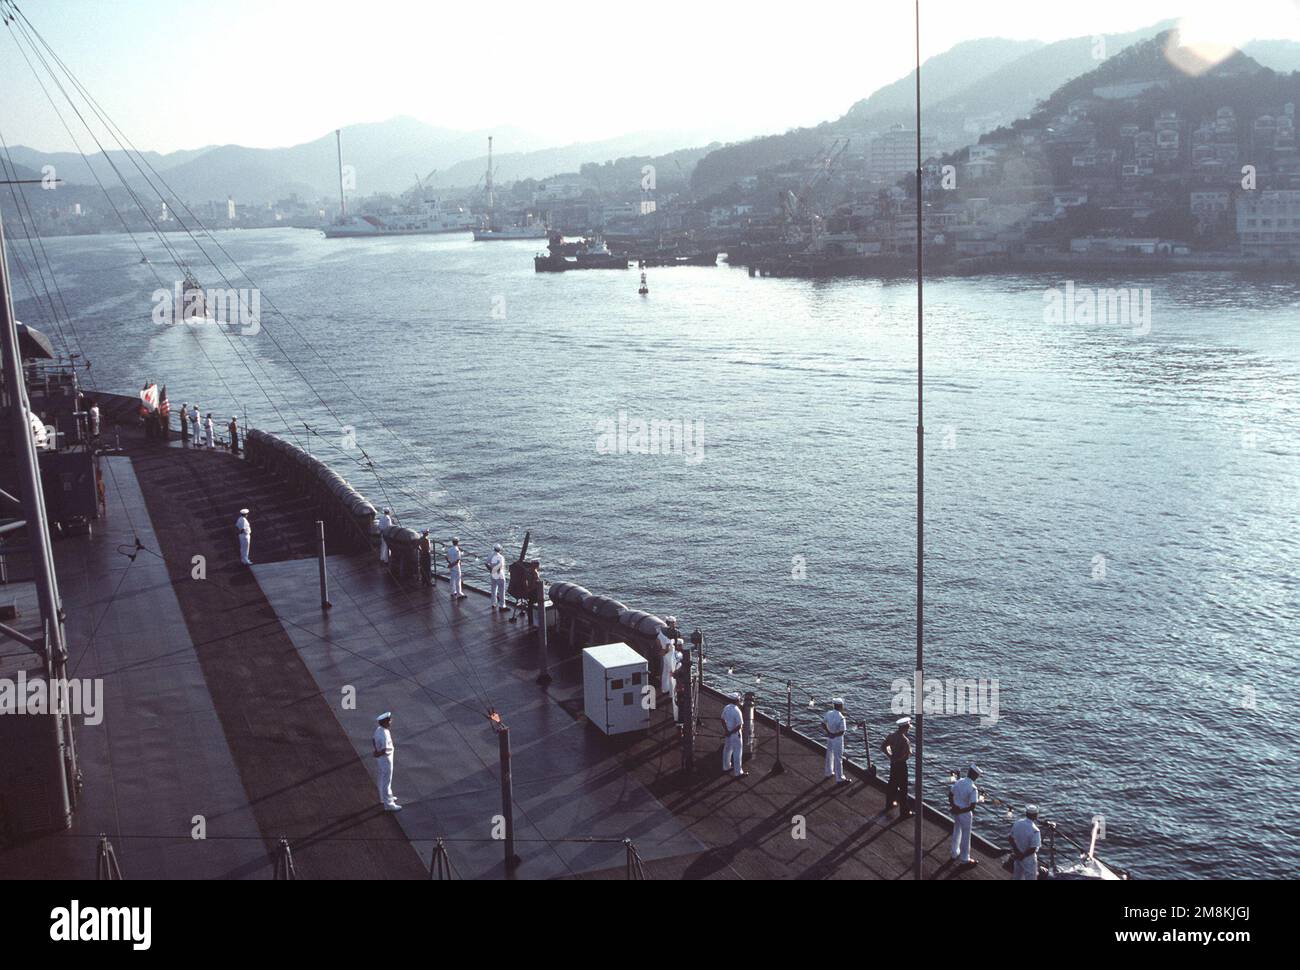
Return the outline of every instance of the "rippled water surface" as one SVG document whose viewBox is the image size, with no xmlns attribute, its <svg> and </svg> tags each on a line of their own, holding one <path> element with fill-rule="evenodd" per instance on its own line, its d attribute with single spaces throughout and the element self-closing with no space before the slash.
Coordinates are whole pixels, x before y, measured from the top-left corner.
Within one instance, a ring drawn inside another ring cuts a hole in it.
<svg viewBox="0 0 1300 970">
<path fill-rule="evenodd" d="M 877 731 L 891 720 L 892 681 L 911 676 L 915 633 L 915 286 L 911 282 L 758 280 L 731 268 L 650 270 L 650 297 L 638 297 L 636 272 L 533 274 L 534 242 L 475 244 L 466 237 L 350 241 L 287 230 L 218 236 L 262 289 L 263 331 L 250 336 L 151 324 L 151 291 L 175 279 L 158 242 L 142 242 L 154 263 L 144 266 L 127 236 L 46 242 L 98 388 L 126 392 L 150 378 L 168 383 L 172 404 L 196 400 L 219 416 L 246 412 L 254 426 L 313 426 L 312 448 L 412 525 L 459 533 L 475 553 L 499 540 L 516 550 L 527 528 L 550 580 L 564 578 L 707 631 L 713 680 L 740 685 L 783 707 L 785 680 L 794 679 L 797 717 L 836 692 Z M 1104 856 L 1142 876 L 1294 874 L 1297 747 L 1300 509 L 1300 282 L 1216 274 L 1080 279 L 1079 286 L 1151 288 L 1152 331 L 1044 323 L 1044 292 L 1062 278 L 1010 277 L 930 281 L 926 288 L 927 674 L 998 682 L 997 723 L 960 715 L 927 718 L 928 796 L 943 802 L 946 771 L 977 759 L 990 791 L 1019 805 L 1031 799 L 1075 835 L 1105 815 Z M 698 455 L 612 453 L 599 433 L 623 411 L 629 419 L 690 421 Z M 987 812 L 976 828 L 1001 844 L 1006 824 Z M 39 325 L 43 313 L 25 298 L 19 316 Z M 384 480 L 354 465 L 364 448 Z M 220 286 L 219 274 L 195 261 L 203 284 Z"/>
</svg>

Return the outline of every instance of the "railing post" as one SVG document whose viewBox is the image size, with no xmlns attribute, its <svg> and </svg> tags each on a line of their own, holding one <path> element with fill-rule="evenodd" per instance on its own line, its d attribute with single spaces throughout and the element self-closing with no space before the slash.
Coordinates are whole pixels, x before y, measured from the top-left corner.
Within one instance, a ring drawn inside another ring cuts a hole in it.
<svg viewBox="0 0 1300 970">
<path fill-rule="evenodd" d="M 281 837 L 278 844 L 274 875 L 274 881 L 288 881 L 297 879 L 296 872 L 289 843 L 287 838 Z"/>
<path fill-rule="evenodd" d="M 122 880 L 122 874 L 113 847 L 106 834 L 101 833 L 99 837 L 96 862 L 97 880 Z"/>
<path fill-rule="evenodd" d="M 776 719 L 776 730 L 775 763 L 770 772 L 775 775 L 783 774 L 785 769 L 781 757 L 781 738 L 783 731 L 779 716 Z M 792 683 L 787 681 L 787 726 L 791 715 L 792 707 Z"/>
<path fill-rule="evenodd" d="M 317 545 L 319 569 L 320 599 L 322 609 L 332 608 L 328 593 L 328 584 L 325 535 L 325 524 L 323 520 L 317 520 Z"/>
<path fill-rule="evenodd" d="M 694 673 L 692 667 L 692 650 L 684 647 L 681 670 L 685 671 L 687 688 L 683 693 L 684 697 L 682 715 L 682 770 L 689 775 L 693 772 L 696 714 L 693 693 L 690 686 Z"/>
<path fill-rule="evenodd" d="M 704 635 L 700 629 L 696 628 L 691 635 L 691 642 L 698 650 L 698 683 L 701 690 L 704 685 L 704 670 L 705 664 L 704 641 Z M 694 723 L 697 728 L 702 725 L 702 713 L 700 705 L 695 705 L 695 712 Z"/>
<path fill-rule="evenodd" d="M 497 727 L 501 773 L 502 811 L 505 826 L 504 851 L 505 868 L 507 873 L 512 873 L 520 860 L 515 853 L 514 843 L 512 777 L 511 766 L 511 751 L 509 735 L 509 728 L 498 720 Z"/>
<path fill-rule="evenodd" d="M 645 880 L 645 874 L 643 864 L 632 841 L 625 838 L 624 843 L 626 854 L 626 879 L 631 880 Z"/>
<path fill-rule="evenodd" d="M 430 869 L 430 880 L 452 880 L 452 875 L 450 862 L 444 841 L 440 836 L 436 842 L 433 852 Z"/>
<path fill-rule="evenodd" d="M 549 671 L 549 658 L 547 624 L 546 597 L 545 583 L 541 580 L 539 575 L 539 600 L 538 607 L 540 626 L 540 641 L 539 674 L 535 681 L 540 685 L 545 686 L 550 684 L 553 679 Z"/>
<path fill-rule="evenodd" d="M 742 763 L 752 759 L 756 750 L 755 739 L 755 717 L 756 699 L 753 692 L 746 692 L 742 701 L 742 714 L 744 727 L 743 738 Z"/>
</svg>

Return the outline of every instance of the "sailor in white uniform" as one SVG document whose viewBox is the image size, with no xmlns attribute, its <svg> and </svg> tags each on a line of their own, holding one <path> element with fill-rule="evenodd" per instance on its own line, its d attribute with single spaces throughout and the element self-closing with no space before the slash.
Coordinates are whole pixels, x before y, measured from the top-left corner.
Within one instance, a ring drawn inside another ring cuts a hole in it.
<svg viewBox="0 0 1300 970">
<path fill-rule="evenodd" d="M 251 526 L 248 519 L 249 509 L 243 507 L 240 511 L 236 524 L 236 528 L 239 535 L 239 541 L 241 565 L 252 566 L 250 555 L 251 547 Z"/>
<path fill-rule="evenodd" d="M 206 416 L 204 428 L 205 426 L 206 444 L 209 449 L 215 448 L 215 442 L 214 425 L 210 411 Z"/>
<path fill-rule="evenodd" d="M 731 702 L 724 707 L 721 717 L 724 735 L 722 770 L 724 774 L 730 771 L 735 778 L 748 774 L 743 768 L 743 715 L 740 709 L 741 694 L 734 692 L 731 696 Z"/>
<path fill-rule="evenodd" d="M 973 863 L 970 852 L 972 825 L 975 807 L 979 800 L 979 792 L 975 782 L 981 774 L 979 768 L 972 764 L 968 768 L 966 777 L 959 779 L 950 790 L 950 809 L 954 819 L 954 825 L 950 849 L 950 858 L 964 865 L 969 865 Z"/>
<path fill-rule="evenodd" d="M 378 762 L 378 792 L 382 807 L 388 811 L 400 811 L 403 807 L 397 803 L 392 791 L 392 784 L 394 757 L 394 746 L 390 730 L 391 726 L 392 712 L 386 712 L 376 717 L 377 726 L 373 738 L 373 756 Z"/>
<path fill-rule="evenodd" d="M 1027 805 L 1025 809 L 1025 818 L 1019 820 L 1012 826 L 1010 838 L 1014 863 L 1013 870 L 1013 880 L 1037 880 L 1038 876 L 1037 850 L 1042 846 L 1041 833 L 1036 823 L 1039 808 L 1035 805 Z"/>
<path fill-rule="evenodd" d="M 90 424 L 90 432 L 92 439 L 100 437 L 100 411 L 97 404 L 92 404 L 89 414 Z"/>
<path fill-rule="evenodd" d="M 451 598 L 465 598 L 462 585 L 462 564 L 463 554 L 459 546 L 459 538 L 453 537 L 446 553 L 450 576 Z"/>
<path fill-rule="evenodd" d="M 837 783 L 843 783 L 847 781 L 844 775 L 843 766 L 844 741 L 847 725 L 843 712 L 844 702 L 842 698 L 837 697 L 832 699 L 832 709 L 826 713 L 822 730 L 827 737 L 824 778 L 834 777 Z"/>
<path fill-rule="evenodd" d="M 660 692 L 675 696 L 675 684 L 674 675 L 681 662 L 680 648 L 682 644 L 675 617 L 670 616 L 665 619 L 666 626 L 657 633 L 657 641 L 662 659 L 661 670 Z"/>
<path fill-rule="evenodd" d="M 502 553 L 502 547 L 499 543 L 493 546 L 493 552 L 486 564 L 491 574 L 492 609 L 507 612 L 505 600 L 506 592 L 506 562 Z"/>
<path fill-rule="evenodd" d="M 384 537 L 384 531 L 393 525 L 394 521 L 389 508 L 384 508 L 377 522 L 377 526 L 379 537 L 379 561 L 385 564 L 389 562 L 390 555 L 389 548 Z"/>
<path fill-rule="evenodd" d="M 192 431 L 192 436 L 195 447 L 199 446 L 200 442 L 199 424 L 200 420 L 200 409 L 196 403 L 194 410 L 189 415 Z"/>
</svg>

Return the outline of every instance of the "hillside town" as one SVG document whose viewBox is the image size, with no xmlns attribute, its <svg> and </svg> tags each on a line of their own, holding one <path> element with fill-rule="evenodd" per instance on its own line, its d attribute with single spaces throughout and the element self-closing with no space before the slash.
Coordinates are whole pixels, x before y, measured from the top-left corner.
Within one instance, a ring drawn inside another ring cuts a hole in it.
<svg viewBox="0 0 1300 970">
<path fill-rule="evenodd" d="M 1296 138 L 1296 104 L 1300 99 L 1300 73 L 1275 74 L 1240 53 L 1201 76 L 1184 76 L 1162 56 L 1168 33 L 1133 47 L 1055 92 L 1029 117 L 986 133 L 958 151 L 942 152 L 932 133 L 922 130 L 924 248 L 933 271 L 977 272 L 1002 266 L 1146 259 L 1199 268 L 1300 262 L 1300 161 Z M 712 156 L 704 150 L 588 164 L 576 172 L 497 184 L 494 197 L 479 186 L 442 190 L 443 202 L 467 214 L 466 225 L 485 225 L 494 218 L 518 225 L 543 225 L 562 236 L 601 237 L 612 247 L 633 252 L 714 250 L 762 275 L 841 275 L 887 273 L 916 259 L 916 129 L 900 123 L 873 130 L 844 120 L 807 131 L 797 144 L 811 152 L 745 173 L 726 184 L 700 178 Z M 289 197 L 255 205 L 230 198 L 187 203 L 179 218 L 163 203 L 155 213 L 130 213 L 127 224 L 93 192 L 74 185 L 52 194 L 30 187 L 26 194 L 42 234 L 180 229 L 189 214 L 214 229 L 323 228 L 340 216 L 341 199 Z M 404 194 L 374 194 L 353 200 L 351 211 L 384 219 L 427 201 L 428 187 L 419 183 Z"/>
</svg>

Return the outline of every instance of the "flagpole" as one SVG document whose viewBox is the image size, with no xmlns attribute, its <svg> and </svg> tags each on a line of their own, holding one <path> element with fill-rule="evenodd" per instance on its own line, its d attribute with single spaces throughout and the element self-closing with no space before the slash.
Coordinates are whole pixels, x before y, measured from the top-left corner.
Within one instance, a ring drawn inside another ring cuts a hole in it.
<svg viewBox="0 0 1300 970">
<path fill-rule="evenodd" d="M 914 878 L 922 880 L 923 838 L 923 802 L 922 798 L 924 665 L 923 606 L 924 574 L 924 432 L 923 409 L 923 244 L 921 104 L 920 0 L 915 0 L 916 84 L 916 195 L 917 321 L 917 503 L 916 652 L 915 714 L 916 724 L 916 760 L 914 810 L 915 814 Z"/>
</svg>

